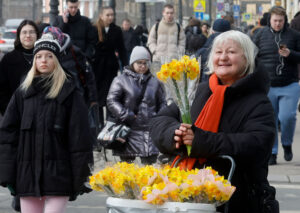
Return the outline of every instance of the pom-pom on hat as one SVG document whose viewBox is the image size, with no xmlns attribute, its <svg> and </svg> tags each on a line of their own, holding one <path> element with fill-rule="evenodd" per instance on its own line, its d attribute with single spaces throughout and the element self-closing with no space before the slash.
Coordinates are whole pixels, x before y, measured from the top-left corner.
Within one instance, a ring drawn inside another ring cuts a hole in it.
<svg viewBox="0 0 300 213">
<path fill-rule="evenodd" d="M 59 58 L 60 50 L 61 48 L 58 42 L 58 41 L 55 40 L 51 34 L 44 34 L 40 39 L 35 42 L 34 47 L 33 55 L 35 56 L 40 50 L 46 50 L 50 51 L 58 58 Z"/>
<path fill-rule="evenodd" d="M 59 29 L 61 28 L 50 26 L 49 26 L 45 28 L 44 27 L 43 34 L 47 34 L 48 33 L 52 34 L 54 39 L 55 39 L 59 42 L 60 46 L 63 46 L 64 41 L 65 37 L 64 33 Z"/>
<path fill-rule="evenodd" d="M 142 60 L 146 60 L 150 61 L 151 60 L 151 56 L 149 52 L 145 47 L 141 46 L 136 46 L 132 51 L 130 58 L 130 60 L 129 64 L 132 65 L 135 61 Z"/>
<path fill-rule="evenodd" d="M 225 32 L 230 30 L 231 29 L 230 22 L 224 19 L 218 19 L 214 21 L 213 26 L 213 31 L 218 32 Z"/>
</svg>

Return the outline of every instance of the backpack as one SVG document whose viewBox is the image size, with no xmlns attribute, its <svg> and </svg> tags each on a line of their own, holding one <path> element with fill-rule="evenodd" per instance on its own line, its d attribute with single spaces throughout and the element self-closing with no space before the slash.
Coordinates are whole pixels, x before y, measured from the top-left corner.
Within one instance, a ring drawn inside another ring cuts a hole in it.
<svg viewBox="0 0 300 213">
<path fill-rule="evenodd" d="M 181 28 L 179 23 L 176 22 L 177 28 L 178 28 L 177 41 L 177 47 L 179 44 L 180 32 Z M 158 23 L 156 23 L 155 28 L 156 42 L 158 38 L 158 30 L 159 24 L 161 22 L 158 22 Z"/>
</svg>

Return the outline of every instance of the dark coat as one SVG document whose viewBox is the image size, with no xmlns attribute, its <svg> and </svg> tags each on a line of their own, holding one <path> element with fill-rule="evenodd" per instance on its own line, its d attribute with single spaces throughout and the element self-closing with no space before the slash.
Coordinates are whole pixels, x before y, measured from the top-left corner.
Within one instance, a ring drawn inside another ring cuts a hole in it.
<svg viewBox="0 0 300 213">
<path fill-rule="evenodd" d="M 96 102 L 97 100 L 97 91 L 95 77 L 93 72 L 92 67 L 85 56 L 80 49 L 71 43 L 69 36 L 65 35 L 66 37 L 65 43 L 62 47 L 60 57 L 60 63 L 64 69 L 72 78 L 77 88 L 84 97 L 87 103 Z"/>
<path fill-rule="evenodd" d="M 139 41 L 137 36 L 133 29 L 133 28 L 129 27 L 131 28 L 127 31 L 122 30 L 124 43 L 125 47 L 127 54 L 126 52 L 128 59 L 132 51 L 135 46 L 139 45 Z"/>
<path fill-rule="evenodd" d="M 55 20 L 53 24 L 53 26 L 59 27 L 62 31 L 70 36 L 74 45 L 78 46 L 89 59 L 93 57 L 95 50 L 94 50 L 97 40 L 97 35 L 95 29 L 92 25 L 90 20 L 86 17 L 85 16 L 81 16 L 79 9 L 75 16 L 70 15 L 68 19 L 68 23 L 64 23 L 63 20 L 62 16 L 58 16 Z"/>
<path fill-rule="evenodd" d="M 291 22 L 290 27 L 295 30 L 299 32 L 300 32 L 300 12 L 297 12 L 294 17 L 294 18 Z"/>
<path fill-rule="evenodd" d="M 163 88 L 161 84 L 156 78 L 152 76 L 150 72 L 144 75 L 138 74 L 126 68 L 123 73 L 123 74 L 115 78 L 111 86 L 107 99 L 107 108 L 116 119 L 127 125 L 131 128 L 128 138 L 128 142 L 122 151 L 114 151 L 114 155 L 121 156 L 142 156 L 144 157 L 154 155 L 158 155 L 158 150 L 154 145 L 151 138 L 149 136 L 148 123 L 150 119 L 157 114 L 160 110 L 166 106 L 165 96 Z M 137 106 L 137 99 L 139 99 L 142 88 L 145 83 L 147 83 L 147 85 L 143 99 L 139 106 Z"/>
<path fill-rule="evenodd" d="M 193 126 L 193 130 L 195 135 L 193 142 L 191 153 L 191 157 L 198 157 L 211 159 L 220 155 L 229 155 L 233 157 L 236 163 L 236 168 L 231 183 L 236 187 L 236 191 L 229 202 L 229 213 L 239 212 L 252 213 L 262 211 L 255 208 L 258 204 L 257 200 L 249 204 L 259 196 L 251 191 L 254 186 L 268 185 L 267 177 L 268 171 L 268 159 L 271 154 L 271 150 L 275 136 L 275 124 L 273 110 L 272 106 L 267 96 L 268 88 L 268 73 L 262 70 L 260 70 L 237 81 L 226 90 L 223 109 L 219 127 L 218 133 L 209 132 Z M 157 116 L 152 119 L 150 125 L 150 134 L 155 144 L 162 153 L 166 153 L 174 155 L 179 154 L 183 155 L 186 151 L 184 145 L 180 150 L 176 150 L 173 137 L 175 130 L 180 126 L 179 111 L 177 107 L 173 104 L 160 112 Z M 204 82 L 199 85 L 196 96 L 191 108 L 191 116 L 194 123 L 211 94 L 208 82 Z M 229 173 L 224 170 L 226 162 L 211 165 L 222 174 Z"/>
<path fill-rule="evenodd" d="M 82 98 L 73 84 L 66 82 L 56 99 L 47 99 L 37 77 L 26 92 L 19 88 L 15 93 L 12 98 L 5 113 L 0 130 L 0 185 L 5 186 L 8 184 L 15 186 L 16 194 L 20 196 L 32 196 L 36 197 L 47 196 L 70 196 L 70 200 L 74 200 L 79 193 L 90 191 L 83 185 L 90 174 L 89 164 L 93 164 L 92 144 L 88 126 L 87 113 L 87 108 Z"/>
<path fill-rule="evenodd" d="M 6 54 L 3 58 L 0 63 L 0 113 L 4 114 L 5 111 L 10 99 L 15 91 L 19 86 L 22 80 L 30 69 L 32 65 L 31 65 L 33 57 L 33 49 L 29 50 L 20 47 Z M 26 54 L 26 59 L 24 55 L 24 54 Z"/>
<path fill-rule="evenodd" d="M 104 28 L 102 31 L 104 35 L 104 42 L 98 42 L 96 46 L 95 59 L 93 63 L 93 70 L 95 75 L 98 95 L 98 100 L 99 106 L 106 106 L 106 98 L 112 81 L 117 74 L 119 68 L 119 64 L 115 52 L 119 52 L 119 57 L 123 66 L 127 65 L 127 59 L 126 52 L 123 40 L 122 31 L 120 27 L 112 23 L 109 27 L 107 34 Z"/>
<path fill-rule="evenodd" d="M 254 36 L 253 41 L 259 49 L 257 57 L 257 62 L 263 64 L 266 68 L 270 76 L 271 82 L 271 87 L 282 87 L 298 81 L 298 74 L 297 65 L 300 60 L 300 33 L 290 28 L 288 28 L 286 24 L 283 29 L 279 32 L 274 32 L 269 23 L 269 26 L 264 27 Z M 284 65 L 281 70 L 283 74 L 278 74 L 276 70 L 281 64 L 279 60 L 280 56 L 278 52 L 279 48 L 279 44 L 285 44 L 290 51 L 291 51 L 289 57 L 282 57 Z"/>
<path fill-rule="evenodd" d="M 186 37 L 186 53 L 188 54 L 192 54 L 196 53 L 197 50 L 203 47 L 207 39 L 201 32 L 201 30 L 199 26 L 189 26 L 185 29 Z"/>
</svg>

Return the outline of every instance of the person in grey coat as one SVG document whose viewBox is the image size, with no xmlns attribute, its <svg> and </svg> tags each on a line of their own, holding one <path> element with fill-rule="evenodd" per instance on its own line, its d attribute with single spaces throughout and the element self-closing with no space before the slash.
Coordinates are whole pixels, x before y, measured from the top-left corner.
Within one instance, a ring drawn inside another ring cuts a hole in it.
<svg viewBox="0 0 300 213">
<path fill-rule="evenodd" d="M 153 143 L 149 135 L 148 125 L 148 121 L 166 106 L 165 94 L 162 84 L 153 76 L 149 70 L 151 57 L 149 52 L 145 47 L 137 46 L 133 50 L 130 59 L 130 66 L 125 67 L 122 75 L 115 77 L 110 88 L 107 99 L 107 108 L 115 119 L 131 128 L 130 132 L 127 139 L 127 142 L 122 150 L 113 150 L 113 155 L 120 156 L 121 161 L 132 162 L 136 157 L 140 157 L 143 164 L 151 164 L 155 163 L 159 152 Z M 145 87 L 144 94 L 143 94 L 143 87 Z"/>
</svg>

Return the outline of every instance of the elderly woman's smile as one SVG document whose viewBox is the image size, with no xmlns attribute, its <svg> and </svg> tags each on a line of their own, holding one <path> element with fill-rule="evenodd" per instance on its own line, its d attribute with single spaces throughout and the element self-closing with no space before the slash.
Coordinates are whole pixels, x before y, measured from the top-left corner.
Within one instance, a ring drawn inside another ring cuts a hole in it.
<svg viewBox="0 0 300 213">
<path fill-rule="evenodd" d="M 223 42 L 216 46 L 215 51 L 211 54 L 213 54 L 213 63 L 214 71 L 223 84 L 228 84 L 230 85 L 242 77 L 241 74 L 245 69 L 246 59 L 244 55 L 243 51 L 240 45 L 234 41 L 229 39 L 228 40 L 227 42 Z"/>
</svg>

